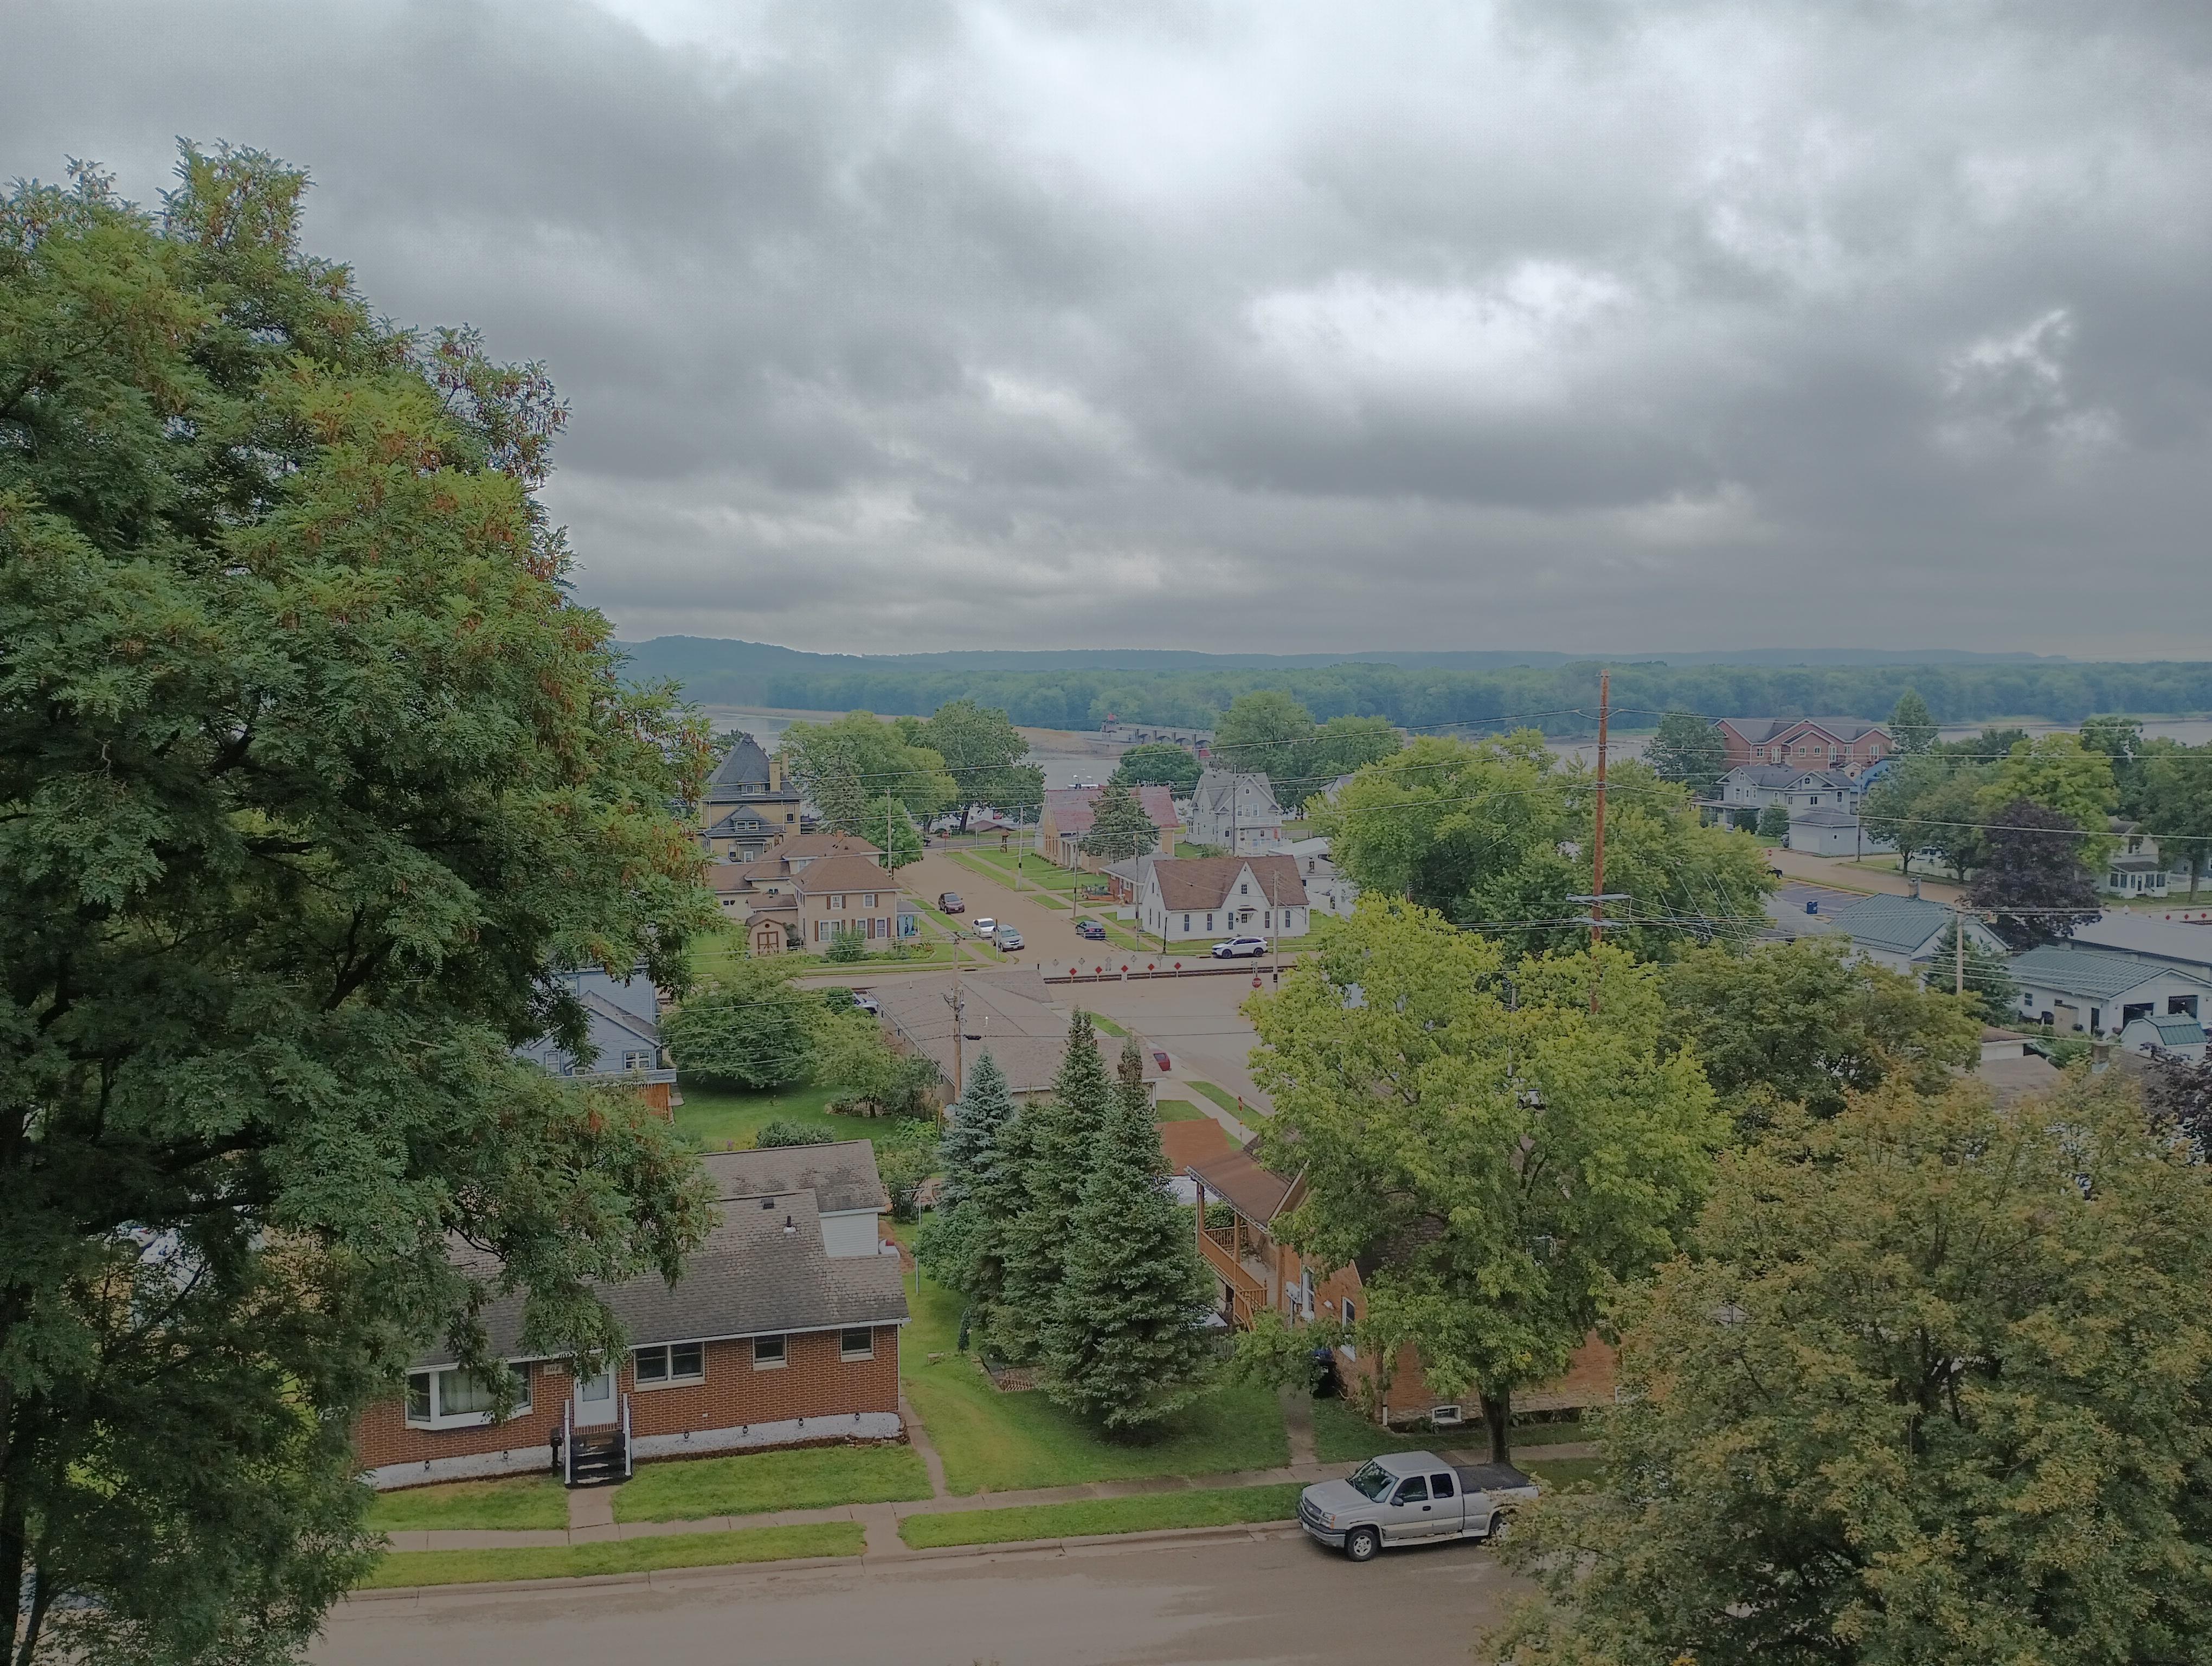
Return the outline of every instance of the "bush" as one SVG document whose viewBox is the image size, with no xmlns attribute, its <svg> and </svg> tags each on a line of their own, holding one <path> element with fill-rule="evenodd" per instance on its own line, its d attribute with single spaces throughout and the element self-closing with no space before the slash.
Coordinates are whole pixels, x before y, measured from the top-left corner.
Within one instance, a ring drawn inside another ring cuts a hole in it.
<svg viewBox="0 0 2212 1666">
<path fill-rule="evenodd" d="M 733 963 L 726 976 L 698 991 L 666 1018 L 662 1031 L 678 1067 L 712 1085 L 757 1091 L 803 1079 L 810 1067 L 813 1031 L 820 1009 L 811 995 L 794 988 L 774 961 L 745 959 Z"/>
<path fill-rule="evenodd" d="M 866 940 L 859 931 L 849 927 L 841 927 L 833 935 L 824 957 L 830 963 L 849 964 L 865 959 L 867 954 Z"/>
<path fill-rule="evenodd" d="M 816 1049 L 816 1079 L 845 1091 L 832 1108 L 866 1115 L 921 1116 L 931 1110 L 929 1097 L 939 1081 L 937 1066 L 925 1056 L 900 1054 L 889 1045 L 877 1020 L 864 1012 L 855 1010 L 824 1015 L 819 1022 Z"/>
<path fill-rule="evenodd" d="M 789 1147 L 833 1143 L 839 1138 L 836 1134 L 816 1126 L 786 1119 L 774 1119 L 762 1125 L 755 1135 L 755 1148 Z"/>
<path fill-rule="evenodd" d="M 895 1221 L 908 1222 L 918 1217 L 915 1196 L 921 1184 L 938 1169 L 939 1152 L 934 1127 L 911 1123 L 898 1137 L 877 1140 L 875 1152 L 878 1171 L 890 1201 L 890 1213 Z"/>
<path fill-rule="evenodd" d="M 1770 842 L 1786 841 L 1790 828 L 1789 811 L 1785 806 L 1777 803 L 1768 805 L 1760 812 L 1755 825 L 1756 836 Z"/>
</svg>

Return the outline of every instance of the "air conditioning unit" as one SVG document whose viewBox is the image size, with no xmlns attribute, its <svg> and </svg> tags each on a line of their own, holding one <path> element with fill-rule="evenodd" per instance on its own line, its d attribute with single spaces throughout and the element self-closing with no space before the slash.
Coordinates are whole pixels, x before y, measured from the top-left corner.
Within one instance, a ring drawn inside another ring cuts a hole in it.
<svg viewBox="0 0 2212 1666">
<path fill-rule="evenodd" d="M 1448 1404 L 1433 1407 L 1428 1417 L 1436 1428 L 1460 1427 L 1463 1422 L 1461 1406 L 1457 1404 Z"/>
</svg>

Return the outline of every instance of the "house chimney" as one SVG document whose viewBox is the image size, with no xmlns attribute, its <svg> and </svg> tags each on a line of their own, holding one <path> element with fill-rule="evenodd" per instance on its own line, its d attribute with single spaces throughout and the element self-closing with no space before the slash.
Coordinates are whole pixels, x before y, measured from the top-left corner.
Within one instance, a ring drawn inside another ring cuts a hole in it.
<svg viewBox="0 0 2212 1666">
<path fill-rule="evenodd" d="M 1911 897 L 1917 899 L 1921 897 L 1919 876 L 1909 876 L 1908 882 L 1910 889 L 1909 893 Z"/>
<path fill-rule="evenodd" d="M 797 1230 L 793 1218 L 788 1213 L 781 1229 L 786 1236 L 795 1235 Z"/>
</svg>

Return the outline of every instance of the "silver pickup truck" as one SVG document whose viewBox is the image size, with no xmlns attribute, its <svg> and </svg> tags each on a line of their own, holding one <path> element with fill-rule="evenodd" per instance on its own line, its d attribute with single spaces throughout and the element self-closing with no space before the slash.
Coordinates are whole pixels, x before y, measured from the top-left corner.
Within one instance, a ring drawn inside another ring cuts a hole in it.
<svg viewBox="0 0 2212 1666">
<path fill-rule="evenodd" d="M 1304 1489 L 1298 1508 L 1300 1523 L 1308 1535 L 1359 1563 L 1371 1559 L 1381 1547 L 1455 1538 L 1492 1539 L 1500 1534 L 1514 1506 L 1538 1497 L 1536 1483 L 1509 1463 L 1455 1466 L 1426 1451 L 1389 1453 L 1370 1460 L 1344 1480 L 1320 1483 Z"/>
</svg>

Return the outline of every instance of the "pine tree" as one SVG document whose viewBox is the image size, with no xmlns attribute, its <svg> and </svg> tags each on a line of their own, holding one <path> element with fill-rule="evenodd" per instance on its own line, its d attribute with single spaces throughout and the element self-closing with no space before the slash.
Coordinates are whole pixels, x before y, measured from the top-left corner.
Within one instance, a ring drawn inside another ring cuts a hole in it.
<svg viewBox="0 0 2212 1666">
<path fill-rule="evenodd" d="M 980 1056 L 940 1146 L 947 1177 L 939 1207 L 925 1226 L 918 1242 L 918 1256 L 937 1280 L 967 1298 L 970 1323 L 988 1332 L 1002 1303 L 1006 1247 L 1012 1227 L 1026 1203 L 1024 1133 L 1003 1072 L 988 1050 Z"/>
<path fill-rule="evenodd" d="M 1080 1202 L 1095 1135 L 1109 1112 L 1113 1096 L 1089 1014 L 1078 1011 L 1071 1019 L 1063 1060 L 1051 1098 L 1033 1103 L 1018 1119 L 1022 1131 L 1020 1177 L 1025 1191 L 1019 1215 L 1010 1223 L 1006 1242 L 1003 1298 L 993 1318 L 993 1341 L 1007 1359 L 1025 1362 L 1036 1359 L 1042 1333 L 1051 1316 L 1064 1271 L 1073 1216 Z"/>
<path fill-rule="evenodd" d="M 1091 1145 L 1089 1172 L 1068 1231 L 1066 1265 L 1051 1322 L 1042 1338 L 1045 1388 L 1054 1399 L 1113 1430 L 1129 1430 L 1156 1421 L 1188 1404 L 1204 1386 L 1212 1359 L 1205 1335 L 1194 1322 L 1207 1304 L 1209 1279 L 1196 1251 L 1188 1219 L 1163 1184 L 1165 1164 L 1143 1076 L 1142 1055 L 1133 1037 L 1124 1046 L 1112 1102 Z"/>
</svg>

